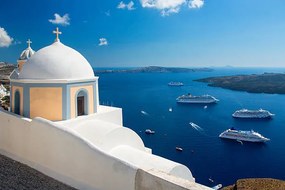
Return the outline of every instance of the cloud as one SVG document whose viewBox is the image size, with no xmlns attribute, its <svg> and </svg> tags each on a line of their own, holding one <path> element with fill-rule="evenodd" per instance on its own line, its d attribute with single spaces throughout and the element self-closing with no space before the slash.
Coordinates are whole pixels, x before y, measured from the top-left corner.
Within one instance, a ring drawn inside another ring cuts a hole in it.
<svg viewBox="0 0 285 190">
<path fill-rule="evenodd" d="M 53 24 L 55 24 L 65 26 L 70 25 L 70 19 L 68 14 L 65 14 L 61 17 L 59 14 L 55 13 L 54 15 L 55 19 L 49 19 L 48 21 L 52 23 Z"/>
<path fill-rule="evenodd" d="M 200 8 L 203 6 L 204 2 L 204 0 L 140 0 L 141 4 L 143 8 L 149 8 L 158 9 L 160 12 L 162 16 L 168 16 L 171 14 L 180 12 L 181 7 L 188 4 L 188 7 L 191 8 Z"/>
<path fill-rule="evenodd" d="M 123 9 L 132 10 L 136 9 L 134 7 L 134 3 L 135 2 L 131 1 L 127 4 L 122 1 L 121 1 L 117 7 L 119 9 Z"/>
<path fill-rule="evenodd" d="M 173 13 L 178 13 L 180 11 L 180 7 L 175 7 L 177 8 L 166 9 L 162 10 L 161 13 L 162 16 L 168 16 Z"/>
<path fill-rule="evenodd" d="M 191 8 L 201 8 L 204 4 L 204 0 L 190 0 L 188 5 L 190 9 Z"/>
<path fill-rule="evenodd" d="M 13 40 L 14 39 L 10 37 L 4 28 L 0 27 L 0 47 L 8 47 L 12 44 Z"/>
<path fill-rule="evenodd" d="M 99 40 L 99 44 L 97 45 L 102 46 L 107 46 L 108 44 L 108 42 L 106 38 L 100 38 Z"/>
</svg>

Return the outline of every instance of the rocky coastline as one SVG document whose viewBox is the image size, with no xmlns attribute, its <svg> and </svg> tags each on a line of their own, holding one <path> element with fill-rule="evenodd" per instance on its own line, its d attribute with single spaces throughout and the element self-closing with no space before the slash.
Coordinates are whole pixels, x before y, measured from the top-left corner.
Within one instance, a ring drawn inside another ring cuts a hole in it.
<svg viewBox="0 0 285 190">
<path fill-rule="evenodd" d="M 235 184 L 222 188 L 222 190 L 285 190 L 285 181 L 276 179 L 268 178 L 249 178 L 247 179 L 243 179 L 237 180 L 237 182 Z"/>
</svg>

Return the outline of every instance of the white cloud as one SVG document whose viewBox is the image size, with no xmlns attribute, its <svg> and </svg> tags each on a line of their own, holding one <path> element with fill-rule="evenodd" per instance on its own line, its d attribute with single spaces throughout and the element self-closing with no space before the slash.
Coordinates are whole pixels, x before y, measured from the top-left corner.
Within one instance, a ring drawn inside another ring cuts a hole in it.
<svg viewBox="0 0 285 190">
<path fill-rule="evenodd" d="M 179 7 L 185 3 L 186 3 L 186 0 L 141 0 L 142 7 L 150 8 L 154 8 L 162 10 L 167 9 L 171 9 Z"/>
<path fill-rule="evenodd" d="M 134 3 L 135 2 L 131 1 L 127 4 L 122 1 L 121 1 L 117 7 L 119 9 L 123 9 L 132 10 L 136 9 L 134 7 Z"/>
<path fill-rule="evenodd" d="M 147 8 L 152 8 L 160 10 L 162 16 L 168 16 L 173 13 L 177 13 L 180 11 L 180 7 L 184 5 L 186 2 L 186 0 L 141 0 L 141 3 L 142 7 Z"/>
<path fill-rule="evenodd" d="M 191 8 L 201 8 L 204 4 L 204 0 L 190 0 L 188 5 L 190 9 Z"/>
<path fill-rule="evenodd" d="M 62 26 L 70 25 L 70 19 L 68 14 L 65 14 L 61 17 L 59 14 L 55 13 L 54 16 L 56 18 L 47 20 L 53 24 L 64 25 Z"/>
<path fill-rule="evenodd" d="M 13 40 L 14 39 L 10 37 L 4 28 L 0 27 L 0 47 L 8 47 L 12 44 Z"/>
<path fill-rule="evenodd" d="M 176 7 L 176 8 L 165 9 L 161 11 L 161 15 L 164 16 L 168 16 L 173 13 L 178 13 L 180 11 L 180 7 Z"/>
<path fill-rule="evenodd" d="M 149 8 L 158 9 L 161 13 L 162 16 L 168 16 L 171 14 L 175 13 L 179 13 L 180 10 L 182 6 L 187 5 L 187 2 L 190 9 L 191 8 L 200 8 L 203 6 L 204 2 L 204 0 L 140 0 L 141 4 L 143 8 Z"/>
<path fill-rule="evenodd" d="M 97 45 L 102 46 L 107 46 L 108 44 L 108 42 L 106 38 L 100 38 L 99 40 L 99 44 Z"/>
</svg>

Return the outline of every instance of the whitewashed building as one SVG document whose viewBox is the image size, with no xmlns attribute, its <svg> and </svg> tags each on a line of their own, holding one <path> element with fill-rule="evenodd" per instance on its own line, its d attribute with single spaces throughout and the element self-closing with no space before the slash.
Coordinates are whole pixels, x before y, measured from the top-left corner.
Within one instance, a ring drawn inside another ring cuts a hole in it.
<svg viewBox="0 0 285 190">
<path fill-rule="evenodd" d="M 3 85 L 2 83 L 0 86 L 0 101 L 3 97 L 8 96 L 9 96 L 9 92 L 7 90 Z"/>
<path fill-rule="evenodd" d="M 157 190 L 163 189 L 168 190 L 204 190 L 211 189 L 195 182 L 191 172 L 186 166 L 152 154 L 151 149 L 147 148 L 139 136 L 132 130 L 123 126 L 122 115 L 122 109 L 99 105 L 98 77 L 94 75 L 92 68 L 86 59 L 77 51 L 61 43 L 58 36 L 62 33 L 57 29 L 55 42 L 50 45 L 39 50 L 31 55 L 18 71 L 11 74 L 11 112 L 0 111 L 0 153 L 26 164 L 35 169 L 62 182 L 79 189 L 110 190 L 144 190 L 148 189 Z"/>
</svg>

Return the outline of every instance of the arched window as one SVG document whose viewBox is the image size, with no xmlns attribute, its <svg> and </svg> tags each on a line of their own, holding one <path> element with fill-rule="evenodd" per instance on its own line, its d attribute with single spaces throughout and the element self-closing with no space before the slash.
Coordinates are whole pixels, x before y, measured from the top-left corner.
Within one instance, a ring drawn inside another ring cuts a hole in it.
<svg viewBox="0 0 285 190">
<path fill-rule="evenodd" d="M 76 97 L 76 106 L 77 116 L 86 115 L 88 115 L 88 94 L 86 90 L 82 89 L 78 91 Z"/>
<path fill-rule="evenodd" d="M 14 95 L 14 113 L 20 115 L 20 95 L 19 91 L 16 91 Z"/>
</svg>

